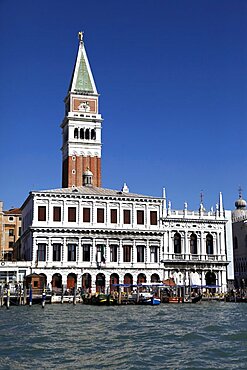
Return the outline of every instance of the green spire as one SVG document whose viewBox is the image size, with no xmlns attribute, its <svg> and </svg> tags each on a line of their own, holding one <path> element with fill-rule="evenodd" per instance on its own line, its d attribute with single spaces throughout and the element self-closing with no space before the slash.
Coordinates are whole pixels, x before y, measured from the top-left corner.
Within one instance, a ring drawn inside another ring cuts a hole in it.
<svg viewBox="0 0 247 370">
<path fill-rule="evenodd" d="M 69 87 L 69 92 L 86 93 L 98 94 L 90 66 L 87 56 L 84 44 L 83 37 L 83 32 L 79 32 L 78 36 L 79 38 L 79 45 L 75 64 L 71 80 Z"/>
<path fill-rule="evenodd" d="M 75 90 L 84 91 L 93 93 L 94 92 L 88 71 L 86 63 L 84 57 L 83 53 L 81 53 L 81 59 L 80 57 L 79 67 L 76 80 L 75 86 Z"/>
</svg>

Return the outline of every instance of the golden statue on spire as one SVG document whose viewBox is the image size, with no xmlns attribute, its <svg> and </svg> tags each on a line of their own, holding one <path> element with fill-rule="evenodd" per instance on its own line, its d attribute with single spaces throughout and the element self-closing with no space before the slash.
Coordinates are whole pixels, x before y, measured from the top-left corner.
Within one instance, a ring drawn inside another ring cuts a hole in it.
<svg viewBox="0 0 247 370">
<path fill-rule="evenodd" d="M 78 32 L 78 38 L 80 42 L 84 42 L 83 41 L 84 32 L 83 31 L 79 31 L 81 32 Z"/>
</svg>

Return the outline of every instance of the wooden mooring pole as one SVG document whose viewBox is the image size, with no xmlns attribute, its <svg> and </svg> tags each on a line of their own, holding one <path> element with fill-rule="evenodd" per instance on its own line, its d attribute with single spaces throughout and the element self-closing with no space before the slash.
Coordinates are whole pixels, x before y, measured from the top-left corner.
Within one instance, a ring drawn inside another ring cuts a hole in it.
<svg viewBox="0 0 247 370">
<path fill-rule="evenodd" d="M 46 298 L 46 293 L 45 288 L 43 288 L 42 297 L 42 308 L 45 308 Z"/>
<path fill-rule="evenodd" d="M 4 303 L 4 291 L 3 286 L 1 283 L 0 290 L 0 306 L 3 307 Z"/>
<path fill-rule="evenodd" d="M 29 288 L 29 306 L 32 306 L 32 287 L 30 283 Z"/>
<path fill-rule="evenodd" d="M 10 288 L 8 283 L 7 292 L 6 307 L 8 310 L 10 307 Z"/>
<path fill-rule="evenodd" d="M 73 304 L 76 305 L 76 295 L 77 289 L 77 285 L 75 282 L 74 291 L 73 300 Z"/>
</svg>

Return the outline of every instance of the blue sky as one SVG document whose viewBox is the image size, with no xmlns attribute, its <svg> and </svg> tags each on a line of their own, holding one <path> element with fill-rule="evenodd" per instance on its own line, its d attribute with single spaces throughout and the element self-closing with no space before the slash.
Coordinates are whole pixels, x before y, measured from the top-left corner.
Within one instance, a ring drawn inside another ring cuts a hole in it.
<svg viewBox="0 0 247 370">
<path fill-rule="evenodd" d="M 198 209 L 200 200 L 200 193 L 203 189 L 205 205 L 208 209 L 218 201 L 218 193 L 222 191 L 225 208 L 232 209 L 238 194 L 238 186 L 242 186 L 244 195 L 247 199 L 247 170 L 246 130 L 247 108 L 247 2 L 243 0 L 185 0 L 99 1 L 66 1 L 0 0 L 0 42 L 1 48 L 0 71 L 0 92 L 1 126 L 0 164 L 1 168 L 0 199 L 4 201 L 5 208 L 21 206 L 30 190 L 61 188 L 61 133 L 60 124 L 64 115 L 63 101 L 68 88 L 77 50 L 77 32 L 83 29 L 86 49 L 100 96 L 100 110 L 104 118 L 103 129 L 102 173 L 104 187 L 119 189 L 126 180 L 131 192 L 160 196 L 164 186 L 173 208 L 181 209 L 185 200 L 189 209 Z"/>
</svg>

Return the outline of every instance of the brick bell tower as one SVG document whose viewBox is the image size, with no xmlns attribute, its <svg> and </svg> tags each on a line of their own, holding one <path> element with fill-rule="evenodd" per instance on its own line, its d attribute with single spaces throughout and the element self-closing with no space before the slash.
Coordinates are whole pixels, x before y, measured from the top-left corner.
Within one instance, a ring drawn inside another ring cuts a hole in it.
<svg viewBox="0 0 247 370">
<path fill-rule="evenodd" d="M 61 125 L 63 138 L 62 153 L 63 160 L 62 175 L 62 187 L 77 187 L 83 185 L 83 175 L 86 170 L 90 170 L 93 175 L 93 186 L 101 187 L 101 138 L 102 118 L 98 111 L 98 99 L 99 95 L 97 91 L 85 49 L 83 38 L 83 33 L 79 31 L 79 44 L 77 56 L 69 88 L 68 93 L 65 99 L 65 117 Z"/>
</svg>

